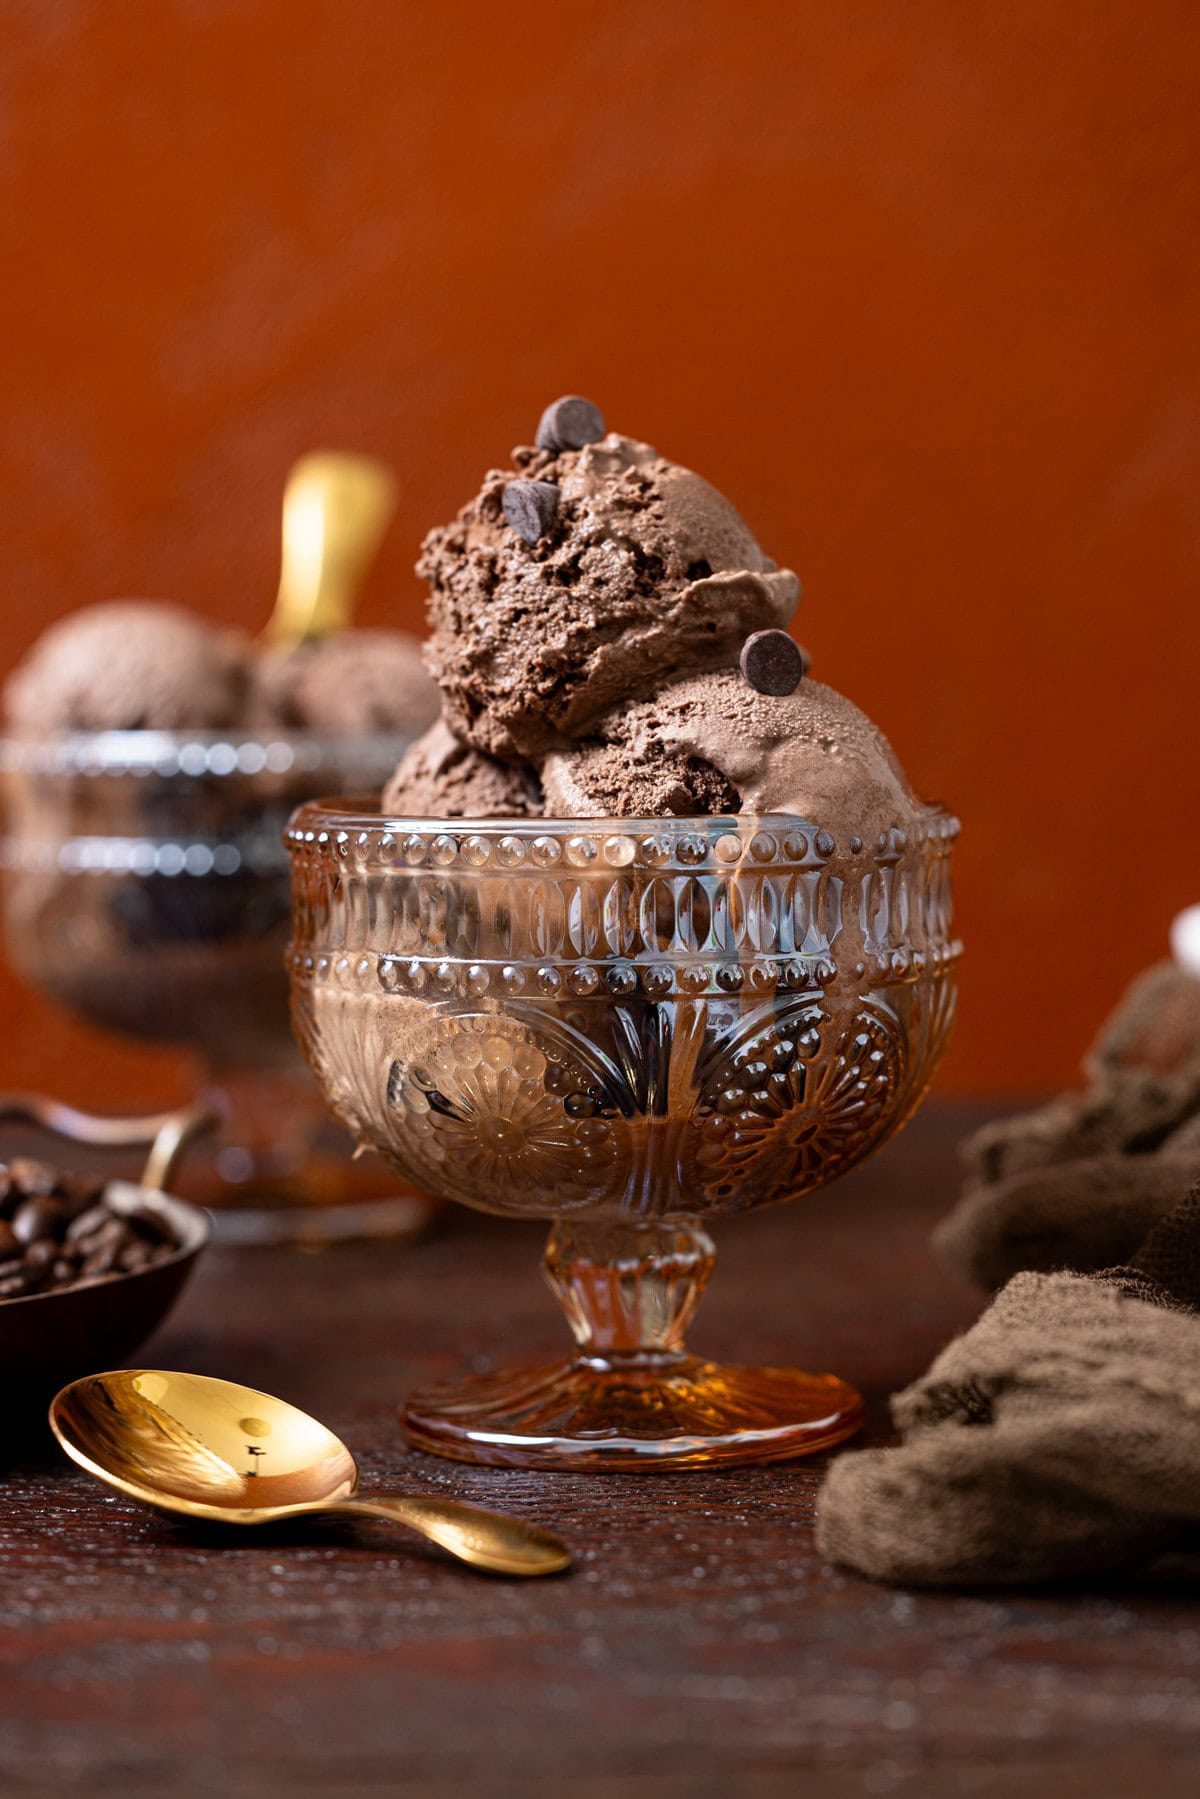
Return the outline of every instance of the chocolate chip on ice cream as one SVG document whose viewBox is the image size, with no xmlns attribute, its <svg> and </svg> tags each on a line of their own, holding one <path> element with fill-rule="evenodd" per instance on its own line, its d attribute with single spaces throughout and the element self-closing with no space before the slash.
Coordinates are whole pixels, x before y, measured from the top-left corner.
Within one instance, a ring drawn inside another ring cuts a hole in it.
<svg viewBox="0 0 1200 1799">
<path fill-rule="evenodd" d="M 605 434 L 605 421 L 598 409 L 589 401 L 579 396 L 570 395 L 559 398 L 545 409 L 538 424 L 535 440 L 537 448 L 555 453 L 564 450 L 575 450 L 601 440 Z"/>
<path fill-rule="evenodd" d="M 534 544 L 550 529 L 558 509 L 559 491 L 553 484 L 539 481 L 513 480 L 505 488 L 502 505 L 505 518 L 515 531 L 529 544 Z"/>
<path fill-rule="evenodd" d="M 752 634 L 743 645 L 739 660 L 741 672 L 750 685 L 763 694 L 783 697 L 792 694 L 809 669 L 808 656 L 785 631 L 779 630 L 764 630 Z"/>
<path fill-rule="evenodd" d="M 799 595 L 798 578 L 766 557 L 731 502 L 698 476 L 631 438 L 610 434 L 577 450 L 517 449 L 511 470 L 493 470 L 453 523 L 428 535 L 418 567 L 430 584 L 430 667 L 442 690 L 445 719 L 457 737 L 486 753 L 509 761 L 530 760 L 587 733 L 594 720 L 626 698 L 693 671 L 733 665 L 749 633 L 788 625 Z M 510 526 L 503 499 L 515 478 L 555 486 L 560 494 L 552 531 L 530 544 Z"/>
</svg>

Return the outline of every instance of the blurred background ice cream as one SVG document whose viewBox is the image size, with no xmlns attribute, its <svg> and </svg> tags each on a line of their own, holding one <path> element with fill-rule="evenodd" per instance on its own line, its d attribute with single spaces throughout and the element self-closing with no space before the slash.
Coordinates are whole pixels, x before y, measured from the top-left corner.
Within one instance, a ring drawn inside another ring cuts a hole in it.
<svg viewBox="0 0 1200 1799">
<path fill-rule="evenodd" d="M 4 707 L 9 727 L 26 732 L 223 728 L 237 723 L 245 712 L 248 687 L 248 645 L 177 606 L 151 601 L 119 601 L 83 607 L 58 621 L 46 631 L 4 685 Z"/>
</svg>

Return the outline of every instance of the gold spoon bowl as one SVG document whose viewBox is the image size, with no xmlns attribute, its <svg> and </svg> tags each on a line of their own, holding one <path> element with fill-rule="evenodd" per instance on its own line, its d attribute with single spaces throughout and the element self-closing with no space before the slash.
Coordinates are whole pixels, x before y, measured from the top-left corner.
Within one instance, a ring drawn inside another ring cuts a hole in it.
<svg viewBox="0 0 1200 1799">
<path fill-rule="evenodd" d="M 360 1494 L 356 1464 L 347 1447 L 321 1423 L 291 1405 L 255 1389 L 197 1374 L 152 1370 L 125 1370 L 90 1375 L 65 1387 L 50 1404 L 50 1426 L 66 1454 L 95 1477 L 140 1502 L 169 1513 L 233 1525 L 255 1525 L 320 1513 L 382 1518 L 411 1529 L 474 1568 L 503 1575 L 530 1576 L 560 1572 L 569 1566 L 569 1555 L 561 1540 L 521 1520 L 452 1500 L 425 1495 Z"/>
</svg>

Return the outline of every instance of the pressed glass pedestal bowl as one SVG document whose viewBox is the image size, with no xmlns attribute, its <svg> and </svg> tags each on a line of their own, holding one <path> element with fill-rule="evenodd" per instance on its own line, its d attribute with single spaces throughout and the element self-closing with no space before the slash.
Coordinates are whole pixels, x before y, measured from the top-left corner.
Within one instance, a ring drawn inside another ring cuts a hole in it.
<svg viewBox="0 0 1200 1799">
<path fill-rule="evenodd" d="M 958 824 L 937 807 L 922 810 L 913 829 L 839 843 L 819 825 L 796 817 L 478 822 L 397 819 L 320 802 L 300 808 L 286 833 L 293 861 L 292 1008 L 296 1034 L 335 1111 L 355 1135 L 427 1191 L 492 1213 L 553 1220 L 544 1268 L 575 1335 L 576 1355 L 561 1365 L 478 1376 L 409 1399 L 403 1423 L 414 1444 L 464 1460 L 564 1468 L 645 1468 L 786 1458 L 842 1440 L 861 1423 L 860 1396 L 834 1376 L 713 1365 L 686 1353 L 683 1334 L 714 1262 L 708 1223 L 717 1216 L 798 1198 L 846 1172 L 905 1123 L 925 1092 L 953 1022 L 955 988 L 948 859 Z"/>
<path fill-rule="evenodd" d="M 13 966 L 41 991 L 89 1023 L 146 1041 L 179 1043 L 195 1055 L 202 1100 L 224 1121 L 213 1151 L 188 1169 L 188 1195 L 220 1208 L 226 1237 L 317 1237 L 411 1227 L 426 1202 L 361 1176 L 303 1065 L 290 1032 L 285 958 L 290 876 L 281 834 L 293 807 L 330 783 L 379 783 L 390 772 L 408 739 L 399 735 L 341 740 L 296 730 L 262 734 L 136 730 L 0 739 L 5 825 L 1 846 L 6 944 Z"/>
</svg>

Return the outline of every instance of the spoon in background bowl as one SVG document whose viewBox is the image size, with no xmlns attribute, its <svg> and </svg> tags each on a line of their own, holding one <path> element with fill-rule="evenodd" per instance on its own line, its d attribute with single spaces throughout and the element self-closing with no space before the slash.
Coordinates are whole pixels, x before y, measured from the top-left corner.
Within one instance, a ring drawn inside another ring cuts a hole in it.
<svg viewBox="0 0 1200 1799">
<path fill-rule="evenodd" d="M 359 589 L 377 553 L 395 509 L 398 485 L 387 466 L 373 457 L 347 452 L 317 451 L 303 456 L 290 471 L 283 500 L 281 573 L 277 600 L 262 637 L 271 645 L 286 649 L 349 629 Z"/>
<path fill-rule="evenodd" d="M 569 1554 L 558 1538 L 523 1521 L 453 1500 L 424 1495 L 363 1495 L 357 1492 L 358 1469 L 347 1447 L 313 1417 L 269 1395 L 231 1382 L 193 1374 L 151 1370 L 127 1370 L 86 1376 L 64 1388 L 50 1404 L 50 1426 L 66 1454 L 95 1477 L 135 1499 L 163 1511 L 223 1523 L 253 1525 L 324 1512 L 381 1518 L 406 1526 L 473 1567 L 498 1574 L 530 1576 L 560 1572 L 569 1566 Z"/>
</svg>

